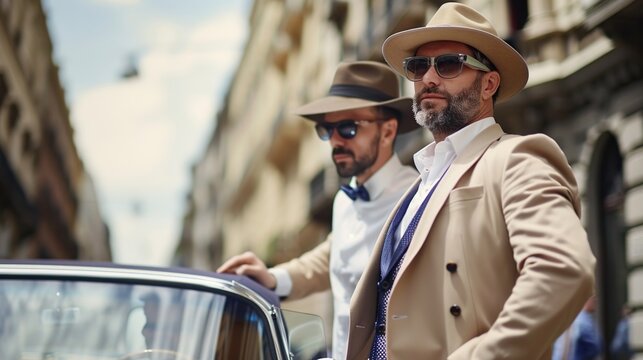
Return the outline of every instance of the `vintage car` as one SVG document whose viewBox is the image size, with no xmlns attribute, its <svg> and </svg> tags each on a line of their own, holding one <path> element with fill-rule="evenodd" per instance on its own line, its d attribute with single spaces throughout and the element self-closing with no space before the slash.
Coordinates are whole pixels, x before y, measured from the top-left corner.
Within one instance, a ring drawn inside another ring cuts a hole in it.
<svg viewBox="0 0 643 360">
<path fill-rule="evenodd" d="M 131 360 L 139 359 L 158 360 L 318 359 L 326 356 L 326 345 L 321 318 L 311 315 L 281 310 L 277 296 L 248 278 L 238 276 L 178 268 L 165 268 L 69 262 L 25 261 L 0 261 L 0 360 L 104 360 L 108 359 Z"/>
</svg>

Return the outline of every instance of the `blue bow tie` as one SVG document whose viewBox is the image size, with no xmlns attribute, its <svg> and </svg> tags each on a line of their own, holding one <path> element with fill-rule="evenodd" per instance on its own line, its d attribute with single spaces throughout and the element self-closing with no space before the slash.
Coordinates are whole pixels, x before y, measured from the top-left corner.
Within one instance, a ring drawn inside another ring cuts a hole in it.
<svg viewBox="0 0 643 360">
<path fill-rule="evenodd" d="M 340 188 L 347 196 L 353 200 L 355 200 L 359 197 L 361 200 L 365 201 L 369 201 L 370 197 L 368 192 L 366 188 L 362 185 L 356 188 L 354 188 L 348 185 L 341 185 Z"/>
</svg>

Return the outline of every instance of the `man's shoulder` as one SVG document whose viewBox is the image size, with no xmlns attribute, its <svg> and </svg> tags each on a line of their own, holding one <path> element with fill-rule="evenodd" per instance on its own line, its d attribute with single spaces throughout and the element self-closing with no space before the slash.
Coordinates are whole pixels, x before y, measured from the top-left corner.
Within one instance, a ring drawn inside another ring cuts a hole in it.
<svg viewBox="0 0 643 360">
<path fill-rule="evenodd" d="M 565 167 L 568 162 L 565 154 L 557 142 L 550 136 L 540 133 L 534 134 L 520 135 L 505 134 L 487 148 L 482 156 L 483 160 L 489 162 L 503 168 L 509 166 L 511 167 L 529 163 L 533 164 L 545 162 L 551 164 L 556 164 L 557 167 Z"/>
<path fill-rule="evenodd" d="M 397 201 L 413 184 L 419 176 L 418 172 L 413 167 L 399 163 L 396 166 L 386 169 L 386 173 L 379 177 L 377 183 L 377 189 L 375 192 L 379 194 L 378 199 L 385 202 Z"/>
<path fill-rule="evenodd" d="M 518 144 L 526 142 L 555 142 L 551 137 L 545 134 L 541 133 L 535 133 L 523 135 L 505 133 L 498 139 L 498 143 L 501 143 L 507 145 Z"/>
<path fill-rule="evenodd" d="M 408 165 L 403 165 L 396 173 L 396 177 L 398 182 L 402 182 L 409 185 L 413 183 L 417 178 L 419 175 L 418 171 L 413 167 Z"/>
<path fill-rule="evenodd" d="M 397 155 L 393 155 L 393 156 L 384 167 L 380 169 L 382 175 L 377 177 L 388 186 L 401 187 L 406 187 L 415 181 L 419 175 L 416 169 L 409 165 L 404 164 Z"/>
<path fill-rule="evenodd" d="M 512 152 L 521 150 L 528 151 L 531 149 L 538 151 L 539 150 L 547 150 L 552 149 L 559 151 L 560 147 L 555 140 L 546 134 L 538 133 L 524 135 L 508 134 L 502 135 L 497 141 L 490 146 L 488 150 L 493 150 L 496 152 Z"/>
</svg>

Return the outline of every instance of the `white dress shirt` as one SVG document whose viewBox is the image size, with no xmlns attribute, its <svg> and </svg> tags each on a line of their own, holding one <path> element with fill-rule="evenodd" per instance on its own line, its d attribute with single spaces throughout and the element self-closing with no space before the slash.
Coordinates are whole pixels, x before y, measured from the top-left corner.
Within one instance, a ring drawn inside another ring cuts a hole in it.
<svg viewBox="0 0 643 360">
<path fill-rule="evenodd" d="M 428 145 L 414 154 L 413 158 L 416 167 L 420 173 L 421 181 L 419 188 L 409 205 L 407 210 L 395 234 L 395 245 L 396 247 L 413 217 L 428 194 L 458 155 L 462 153 L 467 146 L 477 135 L 490 126 L 496 123 L 494 117 L 488 117 L 472 123 L 445 138 L 445 140 L 438 143 L 433 142 Z"/>
<path fill-rule="evenodd" d="M 370 201 L 352 200 L 340 190 L 336 195 L 333 206 L 332 233 L 330 251 L 330 281 L 334 304 L 332 355 L 335 360 L 345 360 L 348 334 L 350 299 L 373 250 L 376 241 L 385 221 L 399 199 L 418 177 L 418 173 L 410 166 L 404 166 L 395 154 L 387 163 L 363 184 L 369 192 Z M 292 287 L 292 283 L 287 271 L 279 269 L 270 269 L 277 279 L 277 295 L 288 296 Z M 356 186 L 354 177 L 351 181 L 352 186 Z"/>
</svg>

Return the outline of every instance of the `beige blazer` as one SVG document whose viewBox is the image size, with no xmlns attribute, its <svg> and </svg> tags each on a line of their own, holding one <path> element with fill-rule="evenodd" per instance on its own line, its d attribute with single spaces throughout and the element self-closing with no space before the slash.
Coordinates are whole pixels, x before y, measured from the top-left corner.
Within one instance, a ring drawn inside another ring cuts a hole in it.
<svg viewBox="0 0 643 360">
<path fill-rule="evenodd" d="M 289 272 L 292 283 L 292 289 L 288 299 L 293 300 L 302 298 L 312 293 L 318 292 L 330 289 L 330 280 L 329 276 L 330 266 L 330 247 L 332 232 L 324 241 L 311 250 L 299 257 L 282 264 L 275 266 L 278 268 L 282 268 Z"/>
<path fill-rule="evenodd" d="M 393 285 L 388 309 L 386 334 L 388 359 L 522 359 L 550 359 L 552 342 L 569 326 L 593 291 L 595 260 L 579 218 L 580 205 L 576 182 L 564 155 L 555 142 L 545 135 L 515 136 L 505 135 L 498 124 L 480 133 L 455 160 L 436 189 L 418 226 Z M 348 359 L 367 359 L 373 341 L 380 257 L 385 231 L 381 231 L 369 264 L 358 284 L 351 302 Z M 391 223 L 391 215 L 384 229 Z"/>
</svg>

